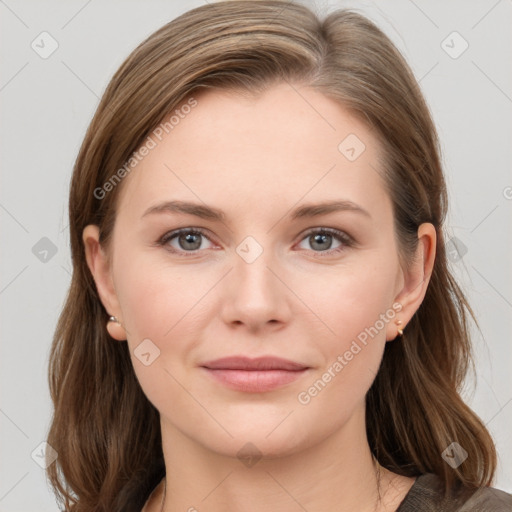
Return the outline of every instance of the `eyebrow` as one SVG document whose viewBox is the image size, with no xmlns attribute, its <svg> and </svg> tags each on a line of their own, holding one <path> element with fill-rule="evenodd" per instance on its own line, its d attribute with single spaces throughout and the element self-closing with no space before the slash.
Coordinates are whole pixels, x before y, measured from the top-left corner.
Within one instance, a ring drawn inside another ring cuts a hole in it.
<svg viewBox="0 0 512 512">
<path fill-rule="evenodd" d="M 144 213 L 141 218 L 154 214 L 165 213 L 179 213 L 191 215 L 204 219 L 209 220 L 224 222 L 226 218 L 225 214 L 222 210 L 208 206 L 186 201 L 171 200 L 157 204 L 147 209 Z M 350 211 L 359 213 L 371 219 L 370 213 L 352 201 L 346 200 L 335 200 L 314 204 L 307 204 L 299 207 L 292 211 L 290 215 L 292 221 L 301 218 L 310 218 L 341 211 Z"/>
</svg>

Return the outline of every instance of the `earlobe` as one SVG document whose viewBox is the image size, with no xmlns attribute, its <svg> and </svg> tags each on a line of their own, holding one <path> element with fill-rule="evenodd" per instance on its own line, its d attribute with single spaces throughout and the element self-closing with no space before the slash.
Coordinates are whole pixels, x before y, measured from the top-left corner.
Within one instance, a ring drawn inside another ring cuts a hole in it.
<svg viewBox="0 0 512 512">
<path fill-rule="evenodd" d="M 110 316 L 106 327 L 111 337 L 119 341 L 124 341 L 127 339 L 126 332 L 120 321 L 114 316 Z"/>
<path fill-rule="evenodd" d="M 116 322 L 108 320 L 106 327 L 110 335 L 115 339 L 121 341 L 126 340 L 126 333 L 122 325 L 122 318 L 121 311 L 113 282 L 109 260 L 99 241 L 99 227 L 91 224 L 84 228 L 82 236 L 87 264 L 94 280 L 101 301 L 108 314 L 116 318 Z"/>
<path fill-rule="evenodd" d="M 394 339 L 401 331 L 406 333 L 406 327 L 408 323 L 420 306 L 424 298 L 429 284 L 433 269 L 435 259 L 437 238 L 435 227 L 430 223 L 422 223 L 418 229 L 418 241 L 416 253 L 407 271 L 404 271 L 404 283 L 402 288 L 395 298 L 395 303 L 400 303 L 402 307 L 397 316 L 394 333 L 388 333 L 388 340 Z"/>
</svg>

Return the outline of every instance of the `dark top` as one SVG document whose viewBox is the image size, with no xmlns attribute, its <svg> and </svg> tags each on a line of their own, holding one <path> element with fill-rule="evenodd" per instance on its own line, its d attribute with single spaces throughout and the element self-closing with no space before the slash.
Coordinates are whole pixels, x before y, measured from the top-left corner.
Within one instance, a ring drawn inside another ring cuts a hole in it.
<svg viewBox="0 0 512 512">
<path fill-rule="evenodd" d="M 441 479 L 436 475 L 430 473 L 419 476 L 395 512 L 512 512 L 512 494 L 490 487 L 471 489 L 457 485 L 448 497 L 444 497 L 443 487 Z"/>
<path fill-rule="evenodd" d="M 444 497 L 442 481 L 435 474 L 425 474 L 418 477 L 395 512 L 512 512 L 512 494 L 494 488 L 486 487 L 476 489 L 470 489 L 457 484 L 448 497 Z M 150 493 L 160 482 L 164 475 L 161 473 L 156 476 L 147 492 L 140 496 L 137 504 L 133 503 L 129 510 L 140 512 Z"/>
</svg>

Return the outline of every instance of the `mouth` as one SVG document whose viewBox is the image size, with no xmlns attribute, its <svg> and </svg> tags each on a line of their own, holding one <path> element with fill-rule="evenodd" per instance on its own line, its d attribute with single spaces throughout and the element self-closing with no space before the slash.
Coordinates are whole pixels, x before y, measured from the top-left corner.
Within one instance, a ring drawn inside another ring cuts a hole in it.
<svg viewBox="0 0 512 512">
<path fill-rule="evenodd" d="M 237 356 L 206 362 L 201 365 L 205 372 L 217 381 L 226 386 L 239 391 L 261 393 L 281 387 L 298 379 L 308 371 L 311 367 L 292 361 L 275 357 L 262 357 L 253 359 L 242 356 Z"/>
</svg>

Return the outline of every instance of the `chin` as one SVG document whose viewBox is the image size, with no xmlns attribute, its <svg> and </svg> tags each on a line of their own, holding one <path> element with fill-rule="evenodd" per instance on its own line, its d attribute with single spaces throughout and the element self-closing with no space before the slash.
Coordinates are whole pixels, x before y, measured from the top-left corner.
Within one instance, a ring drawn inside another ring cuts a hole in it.
<svg viewBox="0 0 512 512">
<path fill-rule="evenodd" d="M 228 430 L 234 438 L 228 438 L 221 434 L 214 437 L 210 435 L 198 441 L 210 450 L 227 457 L 238 458 L 243 463 L 245 459 L 252 460 L 262 460 L 277 459 L 298 453 L 314 444 L 315 433 L 301 429 L 289 418 L 279 425 L 283 418 L 278 421 L 268 421 L 253 422 L 251 426 L 231 424 Z M 268 427 L 271 422 L 272 426 Z"/>
</svg>

